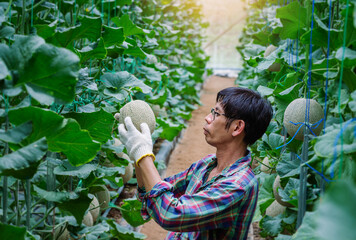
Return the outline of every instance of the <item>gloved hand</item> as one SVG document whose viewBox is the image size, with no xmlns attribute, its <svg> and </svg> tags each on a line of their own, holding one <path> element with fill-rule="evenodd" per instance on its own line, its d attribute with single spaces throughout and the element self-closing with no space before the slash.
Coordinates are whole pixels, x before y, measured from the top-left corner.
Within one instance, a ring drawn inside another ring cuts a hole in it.
<svg viewBox="0 0 356 240">
<path fill-rule="evenodd" d="M 155 157 L 152 151 L 153 149 L 153 145 L 150 130 L 146 122 L 140 125 L 141 129 L 141 132 L 136 129 L 132 122 L 130 117 L 124 118 L 125 124 L 120 124 L 118 128 L 120 141 L 125 145 L 126 149 L 129 154 L 130 158 L 135 160 L 137 166 L 140 160 L 147 156 L 152 156 L 154 160 Z M 126 125 L 126 130 L 125 128 Z"/>
</svg>

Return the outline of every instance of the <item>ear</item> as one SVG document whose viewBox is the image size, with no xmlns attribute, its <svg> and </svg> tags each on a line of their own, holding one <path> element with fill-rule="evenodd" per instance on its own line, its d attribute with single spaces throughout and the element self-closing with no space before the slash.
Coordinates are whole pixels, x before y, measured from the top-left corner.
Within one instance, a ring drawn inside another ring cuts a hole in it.
<svg viewBox="0 0 356 240">
<path fill-rule="evenodd" d="M 244 133 L 245 126 L 245 122 L 243 120 L 237 119 L 239 120 L 234 120 L 231 126 L 233 129 L 232 136 L 234 136 L 234 137 L 239 135 L 243 133 Z"/>
</svg>

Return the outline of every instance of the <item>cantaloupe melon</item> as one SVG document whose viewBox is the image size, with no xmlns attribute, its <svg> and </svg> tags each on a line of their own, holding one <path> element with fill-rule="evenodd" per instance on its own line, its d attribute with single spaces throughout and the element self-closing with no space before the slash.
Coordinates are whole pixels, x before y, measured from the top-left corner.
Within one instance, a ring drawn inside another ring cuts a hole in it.
<svg viewBox="0 0 356 240">
<path fill-rule="evenodd" d="M 260 169 L 262 172 L 270 174 L 270 173 L 274 173 L 276 172 L 275 169 L 271 169 L 271 167 L 268 157 L 265 157 L 262 162 L 262 164 L 260 164 Z"/>
<path fill-rule="evenodd" d="M 151 107 L 154 113 L 155 117 L 162 117 L 164 118 L 168 116 L 165 108 L 164 107 L 162 108 L 158 105 L 154 104 L 156 105 L 152 105 L 152 107 Z"/>
<path fill-rule="evenodd" d="M 264 53 L 264 57 L 266 58 L 267 57 L 274 51 L 278 48 L 277 47 L 273 45 L 269 45 L 266 49 Z M 280 71 L 281 66 L 280 63 L 273 63 L 273 64 L 269 66 L 268 70 L 272 72 L 276 72 Z"/>
<path fill-rule="evenodd" d="M 99 202 L 97 198 L 94 195 L 92 201 L 90 204 L 89 209 L 91 210 L 89 210 L 92 216 L 93 220 L 93 222 L 95 222 L 99 216 L 100 212 Z"/>
<path fill-rule="evenodd" d="M 56 240 L 66 240 L 70 239 L 70 234 L 66 227 L 62 226 L 55 228 L 54 233 L 53 239 Z"/>
<path fill-rule="evenodd" d="M 279 204 L 275 199 L 270 206 L 266 209 L 266 215 L 271 216 L 269 217 L 274 217 L 279 215 L 283 213 L 285 211 L 286 207 L 281 205 L 282 204 Z"/>
<path fill-rule="evenodd" d="M 98 200 L 100 207 L 100 211 L 104 211 L 109 205 L 110 201 L 110 193 L 106 186 L 104 185 L 100 185 L 100 190 L 95 192 L 95 195 Z"/>
<path fill-rule="evenodd" d="M 152 134 L 155 129 L 156 123 L 155 116 L 150 106 L 145 102 L 141 100 L 135 100 L 130 102 L 129 102 L 120 109 L 119 120 L 120 124 L 124 123 L 124 119 L 127 117 L 131 117 L 133 123 L 136 128 L 140 131 L 141 131 L 141 126 L 140 128 L 141 123 L 147 123 Z"/>
<path fill-rule="evenodd" d="M 315 135 L 319 135 L 323 127 L 323 124 L 321 120 L 324 116 L 323 110 L 321 106 L 316 100 L 310 99 L 308 109 L 310 110 L 306 111 L 307 99 L 303 98 L 299 98 L 292 101 L 287 107 L 284 113 L 284 118 L 283 123 L 287 131 L 290 136 L 294 136 L 296 132 L 298 131 L 297 135 L 296 134 L 295 139 L 302 140 L 304 139 L 304 126 L 301 127 L 299 131 L 297 130 L 305 121 L 305 117 L 308 111 L 309 113 L 309 125 L 312 129 Z M 319 125 L 317 126 L 318 121 L 320 121 Z M 314 127 L 313 124 L 317 124 Z"/>
<path fill-rule="evenodd" d="M 281 186 L 280 180 L 280 176 L 278 174 L 274 182 L 273 187 L 273 193 L 275 198 L 278 203 L 286 207 L 292 207 L 293 205 L 287 202 L 283 201 L 281 197 L 278 192 L 278 189 L 282 189 L 283 190 L 283 188 Z"/>
<path fill-rule="evenodd" d="M 82 221 L 83 224 L 89 227 L 92 226 L 93 226 L 93 218 L 91 213 L 89 212 L 87 212 L 84 216 L 83 220 Z"/>
<path fill-rule="evenodd" d="M 130 162 L 125 168 L 125 174 L 122 176 L 124 184 L 126 184 L 133 176 L 133 164 Z"/>
</svg>

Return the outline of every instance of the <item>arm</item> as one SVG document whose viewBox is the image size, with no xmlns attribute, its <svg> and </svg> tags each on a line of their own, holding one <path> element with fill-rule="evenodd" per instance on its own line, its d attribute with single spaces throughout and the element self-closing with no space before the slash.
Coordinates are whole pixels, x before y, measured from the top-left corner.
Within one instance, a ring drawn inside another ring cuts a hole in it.
<svg viewBox="0 0 356 240">
<path fill-rule="evenodd" d="M 237 184 L 233 179 L 228 179 L 213 184 L 202 190 L 192 195 L 183 195 L 179 198 L 175 198 L 170 190 L 171 186 L 166 182 L 162 181 L 157 184 L 150 193 L 145 198 L 145 211 L 160 225 L 164 228 L 170 231 L 182 232 L 203 231 L 215 228 L 224 228 L 233 226 L 239 214 L 253 214 L 252 210 L 257 200 L 257 191 L 258 185 L 253 183 L 247 186 L 242 187 L 243 184 Z"/>
</svg>

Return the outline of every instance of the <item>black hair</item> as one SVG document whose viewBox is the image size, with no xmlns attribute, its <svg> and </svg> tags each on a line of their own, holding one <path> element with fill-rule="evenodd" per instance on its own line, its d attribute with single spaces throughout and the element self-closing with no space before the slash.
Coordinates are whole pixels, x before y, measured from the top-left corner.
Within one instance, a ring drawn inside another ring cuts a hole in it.
<svg viewBox="0 0 356 240">
<path fill-rule="evenodd" d="M 220 91 L 217 95 L 216 101 L 221 104 L 225 114 L 227 118 L 226 129 L 230 127 L 233 121 L 237 119 L 243 120 L 245 123 L 245 136 L 243 140 L 247 145 L 251 145 L 261 138 L 267 129 L 273 115 L 273 111 L 270 103 L 266 99 L 262 98 L 260 94 L 252 90 L 246 88 L 236 87 L 230 87 Z"/>
</svg>

